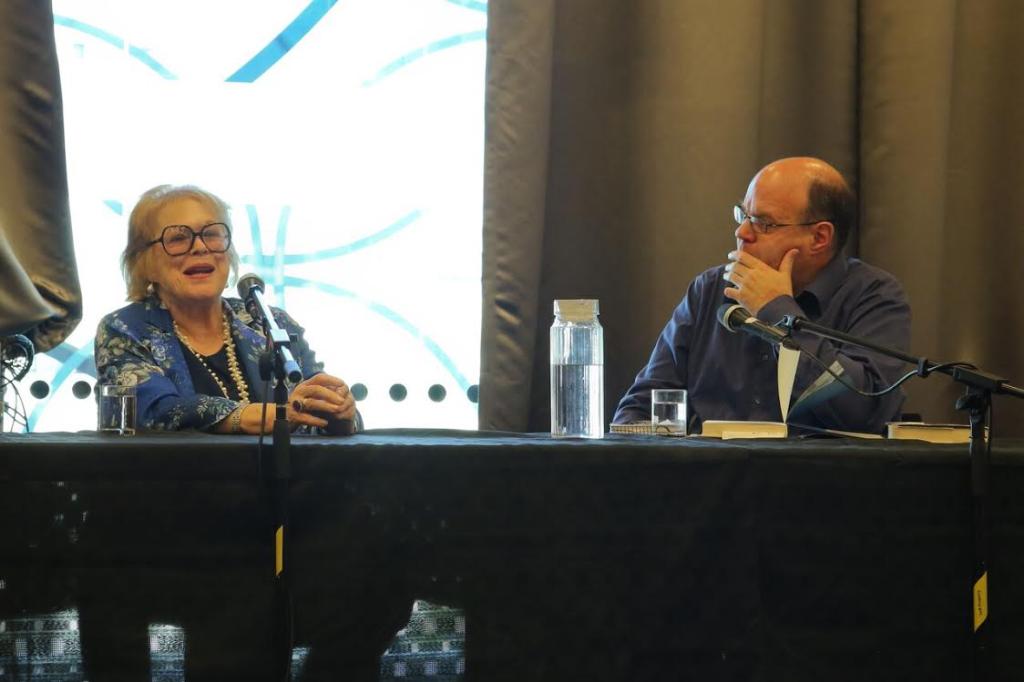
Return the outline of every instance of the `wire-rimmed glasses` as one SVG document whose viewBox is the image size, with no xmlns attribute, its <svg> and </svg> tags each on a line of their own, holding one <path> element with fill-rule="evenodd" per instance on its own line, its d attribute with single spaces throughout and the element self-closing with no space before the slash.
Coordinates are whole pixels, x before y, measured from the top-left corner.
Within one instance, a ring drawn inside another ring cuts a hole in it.
<svg viewBox="0 0 1024 682">
<path fill-rule="evenodd" d="M 822 220 L 815 220 L 807 222 L 791 223 L 771 223 L 757 216 L 747 214 L 741 205 L 737 204 L 733 206 L 733 216 L 737 225 L 742 225 L 744 222 L 749 221 L 753 229 L 760 233 L 765 234 L 776 228 L 795 226 L 806 226 L 828 221 Z"/>
</svg>

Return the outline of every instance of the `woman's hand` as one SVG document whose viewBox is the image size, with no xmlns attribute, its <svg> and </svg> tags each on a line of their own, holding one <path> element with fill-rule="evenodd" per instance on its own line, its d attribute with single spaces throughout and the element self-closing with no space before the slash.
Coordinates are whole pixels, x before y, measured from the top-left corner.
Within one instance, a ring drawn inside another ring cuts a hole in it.
<svg viewBox="0 0 1024 682">
<path fill-rule="evenodd" d="M 289 422 L 296 426 L 303 425 L 326 427 L 328 423 L 326 418 L 352 420 L 356 414 L 356 405 L 348 386 L 343 380 L 322 372 L 297 385 L 289 396 L 288 415 Z"/>
<path fill-rule="evenodd" d="M 334 420 L 355 420 L 356 406 L 347 384 L 337 377 L 321 373 L 297 385 L 289 396 L 287 408 L 287 419 L 292 429 L 305 425 L 324 428 L 329 426 L 327 418 Z M 223 433 L 235 433 L 258 434 L 262 431 L 267 434 L 272 433 L 277 407 L 272 403 L 266 404 L 265 419 L 263 423 L 264 403 L 250 403 L 239 407 L 238 411 L 227 417 L 217 425 L 216 430 Z"/>
</svg>

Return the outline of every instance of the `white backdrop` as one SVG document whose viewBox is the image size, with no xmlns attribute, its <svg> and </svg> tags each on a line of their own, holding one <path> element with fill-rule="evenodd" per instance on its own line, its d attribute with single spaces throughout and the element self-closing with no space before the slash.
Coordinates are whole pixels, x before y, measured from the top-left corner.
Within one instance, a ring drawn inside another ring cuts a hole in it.
<svg viewBox="0 0 1024 682">
<path fill-rule="evenodd" d="M 100 316 L 125 304 L 118 257 L 125 243 L 127 215 L 141 191 L 160 183 L 196 183 L 222 196 L 232 207 L 232 231 L 246 271 L 258 272 L 268 283 L 270 303 L 283 306 L 307 329 L 308 339 L 330 372 L 367 389 L 360 406 L 369 427 L 422 426 L 477 428 L 475 395 L 479 369 L 481 212 L 486 4 L 469 0 L 217 0 L 54 0 L 55 27 L 62 77 L 72 218 L 84 303 L 84 321 L 66 342 L 38 360 L 21 386 L 32 431 L 93 429 L 96 411 L 91 397 L 75 398 L 71 389 L 78 381 L 93 385 L 92 339 Z M 44 380 L 52 391 L 44 399 L 32 399 L 25 387 Z M 396 384 L 405 388 L 408 397 L 398 402 L 389 395 Z"/>
</svg>

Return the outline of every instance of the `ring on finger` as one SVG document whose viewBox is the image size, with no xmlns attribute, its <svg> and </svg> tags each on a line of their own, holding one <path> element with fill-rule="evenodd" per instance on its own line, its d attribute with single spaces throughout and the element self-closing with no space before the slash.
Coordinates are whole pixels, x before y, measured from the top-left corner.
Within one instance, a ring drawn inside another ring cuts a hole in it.
<svg viewBox="0 0 1024 682">
<path fill-rule="evenodd" d="M 293 411 L 300 413 L 304 412 L 305 406 L 305 401 L 302 399 L 295 399 L 292 404 Z"/>
</svg>

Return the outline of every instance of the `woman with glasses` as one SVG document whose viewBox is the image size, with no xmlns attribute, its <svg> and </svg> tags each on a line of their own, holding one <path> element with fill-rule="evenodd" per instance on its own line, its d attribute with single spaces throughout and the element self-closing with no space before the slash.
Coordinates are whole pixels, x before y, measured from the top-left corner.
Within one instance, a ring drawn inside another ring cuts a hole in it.
<svg viewBox="0 0 1024 682">
<path fill-rule="evenodd" d="M 192 429 L 218 432 L 254 434 L 271 429 L 275 413 L 272 405 L 265 410 L 262 402 L 270 400 L 259 374 L 259 356 L 267 344 L 261 326 L 249 315 L 240 299 L 222 297 L 230 275 L 237 275 L 238 256 L 232 243 L 227 206 L 220 198 L 198 187 L 161 185 L 143 193 L 130 215 L 127 245 L 122 255 L 122 267 L 131 304 L 102 318 L 95 341 L 95 359 L 100 383 L 137 386 L 137 425 L 143 429 L 172 430 Z M 328 427 L 327 418 L 358 428 L 359 420 L 347 383 L 324 372 L 303 337 L 303 330 L 284 311 L 273 309 L 278 325 L 296 339 L 290 346 L 303 375 L 303 381 L 290 387 L 287 418 L 293 427 Z"/>
</svg>

